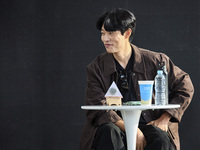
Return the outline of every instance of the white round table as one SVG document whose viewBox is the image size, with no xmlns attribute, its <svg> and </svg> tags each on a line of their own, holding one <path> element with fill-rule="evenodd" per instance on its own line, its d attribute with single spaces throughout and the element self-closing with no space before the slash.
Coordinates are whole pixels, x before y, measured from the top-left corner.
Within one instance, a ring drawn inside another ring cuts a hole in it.
<svg viewBox="0 0 200 150">
<path fill-rule="evenodd" d="M 181 105 L 170 104 L 168 105 L 147 105 L 129 106 L 124 105 L 120 106 L 111 106 L 97 105 L 81 106 L 82 109 L 93 110 L 120 110 L 122 115 L 125 126 L 127 140 L 127 144 L 128 150 L 135 150 L 136 148 L 136 140 L 138 124 L 139 120 L 142 110 L 153 109 L 166 109 L 179 108 L 180 106 Z"/>
</svg>

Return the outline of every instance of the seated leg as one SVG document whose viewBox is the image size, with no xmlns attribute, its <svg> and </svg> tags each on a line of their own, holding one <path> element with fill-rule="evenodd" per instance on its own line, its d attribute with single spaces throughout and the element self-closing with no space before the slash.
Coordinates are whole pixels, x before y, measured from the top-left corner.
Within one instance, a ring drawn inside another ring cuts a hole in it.
<svg viewBox="0 0 200 150">
<path fill-rule="evenodd" d="M 145 150 L 175 150 L 175 148 L 170 139 L 167 132 L 164 131 L 159 128 L 152 125 L 148 125 L 146 126 L 141 128 L 141 130 L 143 133 L 146 139 L 147 143 L 146 148 L 145 146 Z"/>
<path fill-rule="evenodd" d="M 126 150 L 126 138 L 124 132 L 123 132 L 113 123 L 107 123 L 100 125 L 96 133 L 93 143 L 93 150 Z"/>
</svg>

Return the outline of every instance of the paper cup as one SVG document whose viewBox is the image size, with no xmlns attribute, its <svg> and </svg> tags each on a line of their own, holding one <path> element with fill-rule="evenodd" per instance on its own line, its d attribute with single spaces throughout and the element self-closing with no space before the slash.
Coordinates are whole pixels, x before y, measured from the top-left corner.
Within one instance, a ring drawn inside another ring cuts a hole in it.
<svg viewBox="0 0 200 150">
<path fill-rule="evenodd" d="M 154 81 L 152 80 L 145 80 L 143 81 L 138 81 L 140 90 L 141 104 L 142 105 L 151 105 L 152 103 L 152 99 L 153 85 Z"/>
</svg>

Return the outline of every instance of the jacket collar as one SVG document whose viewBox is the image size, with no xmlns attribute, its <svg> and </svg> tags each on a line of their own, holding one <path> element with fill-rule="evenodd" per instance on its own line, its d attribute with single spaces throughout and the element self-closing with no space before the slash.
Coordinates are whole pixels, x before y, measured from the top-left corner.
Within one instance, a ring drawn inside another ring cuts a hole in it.
<svg viewBox="0 0 200 150">
<path fill-rule="evenodd" d="M 141 52 L 137 46 L 131 44 L 132 48 L 133 48 L 134 58 L 133 68 L 134 72 L 143 73 L 145 72 L 143 61 L 143 59 L 141 53 Z M 113 55 L 109 53 L 107 53 L 104 58 L 104 60 L 105 60 L 103 65 L 104 67 L 104 74 L 105 76 L 109 76 L 113 73 L 116 72 L 116 66 Z"/>
<path fill-rule="evenodd" d="M 104 58 L 105 60 L 103 66 L 104 64 L 104 72 L 105 76 L 109 76 L 113 73 L 117 71 L 116 68 L 116 66 L 113 55 L 110 53 L 106 53 L 106 54 Z"/>
<path fill-rule="evenodd" d="M 134 59 L 133 68 L 134 72 L 143 73 L 145 73 L 144 60 L 142 56 L 141 51 L 137 46 L 133 45 L 131 45 L 133 49 L 134 55 Z"/>
</svg>

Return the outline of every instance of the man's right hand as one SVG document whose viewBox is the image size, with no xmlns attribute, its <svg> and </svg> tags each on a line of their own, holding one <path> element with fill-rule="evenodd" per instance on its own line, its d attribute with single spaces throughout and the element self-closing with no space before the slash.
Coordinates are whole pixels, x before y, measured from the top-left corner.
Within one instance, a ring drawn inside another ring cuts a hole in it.
<svg viewBox="0 0 200 150">
<path fill-rule="evenodd" d="M 125 130 L 124 121 L 122 120 L 120 120 L 115 123 L 121 130 L 121 131 L 125 132 Z"/>
<path fill-rule="evenodd" d="M 139 128 L 137 129 L 137 133 L 136 146 L 136 150 L 144 150 L 144 148 L 146 145 L 146 141 L 145 137 Z"/>
</svg>

